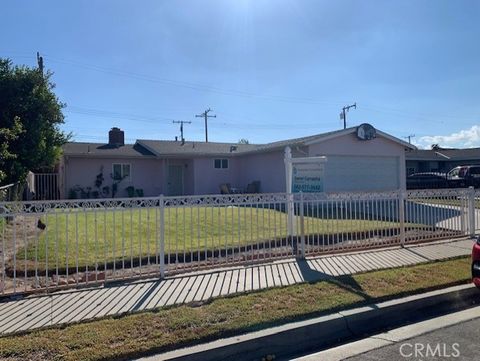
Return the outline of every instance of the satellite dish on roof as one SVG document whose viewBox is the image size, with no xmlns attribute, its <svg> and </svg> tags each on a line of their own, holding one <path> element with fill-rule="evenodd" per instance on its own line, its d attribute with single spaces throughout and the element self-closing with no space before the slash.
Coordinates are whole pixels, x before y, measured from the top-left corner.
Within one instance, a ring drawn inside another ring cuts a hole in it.
<svg viewBox="0 0 480 361">
<path fill-rule="evenodd" d="M 358 139 L 363 140 L 370 140 L 375 138 L 376 136 L 376 132 L 375 128 L 371 125 L 367 123 L 360 124 L 357 128 L 356 134 Z"/>
</svg>

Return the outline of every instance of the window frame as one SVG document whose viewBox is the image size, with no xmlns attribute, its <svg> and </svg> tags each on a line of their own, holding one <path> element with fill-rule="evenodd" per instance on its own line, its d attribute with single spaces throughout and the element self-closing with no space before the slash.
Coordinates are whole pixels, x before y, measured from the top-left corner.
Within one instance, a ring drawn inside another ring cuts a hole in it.
<svg viewBox="0 0 480 361">
<path fill-rule="evenodd" d="M 229 159 L 227 158 L 215 158 L 213 164 L 214 162 L 214 169 L 229 169 Z M 217 167 L 217 160 L 219 163 L 220 167 Z M 226 162 L 226 167 L 224 167 L 224 162 Z"/>
<path fill-rule="evenodd" d="M 131 181 L 132 171 L 132 167 L 131 163 L 112 163 L 112 176 L 113 180 L 118 181 L 124 180 Z M 114 169 L 116 165 L 117 166 L 120 165 L 121 169 L 121 174 L 120 178 L 115 178 L 115 173 Z M 128 176 L 124 177 L 124 166 L 128 166 L 129 170 Z"/>
<path fill-rule="evenodd" d="M 480 176 L 480 167 L 476 166 L 472 166 L 471 168 L 470 166 L 470 175 L 473 176 Z"/>
</svg>

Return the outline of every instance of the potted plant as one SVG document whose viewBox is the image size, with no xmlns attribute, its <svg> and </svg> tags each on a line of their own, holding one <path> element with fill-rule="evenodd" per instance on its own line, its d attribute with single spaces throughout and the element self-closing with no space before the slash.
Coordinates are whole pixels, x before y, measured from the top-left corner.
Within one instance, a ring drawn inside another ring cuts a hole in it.
<svg viewBox="0 0 480 361">
<path fill-rule="evenodd" d="M 126 191 L 129 198 L 133 198 L 135 195 L 135 188 L 133 186 L 129 186 L 125 188 Z"/>
</svg>

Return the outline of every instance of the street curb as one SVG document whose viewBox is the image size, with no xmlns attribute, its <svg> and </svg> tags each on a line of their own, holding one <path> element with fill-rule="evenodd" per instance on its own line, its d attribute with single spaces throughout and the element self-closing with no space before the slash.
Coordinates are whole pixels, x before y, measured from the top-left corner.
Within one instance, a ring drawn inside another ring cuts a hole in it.
<svg viewBox="0 0 480 361">
<path fill-rule="evenodd" d="M 342 311 L 308 320 L 288 324 L 242 335 L 219 340 L 140 359 L 144 361 L 171 360 L 180 361 L 233 360 L 260 360 L 268 355 L 273 355 L 277 358 L 287 358 L 293 355 L 319 349 L 330 346 L 343 340 L 352 339 L 402 325 L 414 320 L 425 319 L 440 315 L 465 309 L 480 303 L 480 292 L 472 284 L 457 286 L 356 308 Z"/>
</svg>

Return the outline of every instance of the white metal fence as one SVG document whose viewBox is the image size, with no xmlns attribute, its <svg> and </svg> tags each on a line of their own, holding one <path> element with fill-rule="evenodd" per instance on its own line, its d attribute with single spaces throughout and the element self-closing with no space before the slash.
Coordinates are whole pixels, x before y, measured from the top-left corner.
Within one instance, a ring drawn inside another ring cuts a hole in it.
<svg viewBox="0 0 480 361">
<path fill-rule="evenodd" d="M 9 294 L 143 277 L 161 276 L 218 266 L 259 262 L 281 258 L 386 246 L 464 236 L 474 233 L 479 203 L 473 189 L 450 189 L 442 190 L 374 193 L 337 193 L 226 195 L 59 201 L 0 202 L 0 294 Z"/>
<path fill-rule="evenodd" d="M 25 187 L 25 185 L 19 182 L 15 183 L 9 184 L 8 185 L 0 186 L 0 202 L 6 202 L 10 201 L 21 200 Z"/>
<path fill-rule="evenodd" d="M 474 197 L 473 201 L 475 210 L 477 210 L 473 213 L 475 214 L 473 221 L 474 221 L 474 232 L 472 232 L 476 234 L 480 233 L 480 190 L 476 189 L 474 193 Z"/>
<path fill-rule="evenodd" d="M 35 173 L 33 179 L 33 185 L 30 185 L 30 189 L 33 193 L 33 198 L 37 200 L 57 200 L 61 199 L 60 194 L 59 173 Z"/>
</svg>

